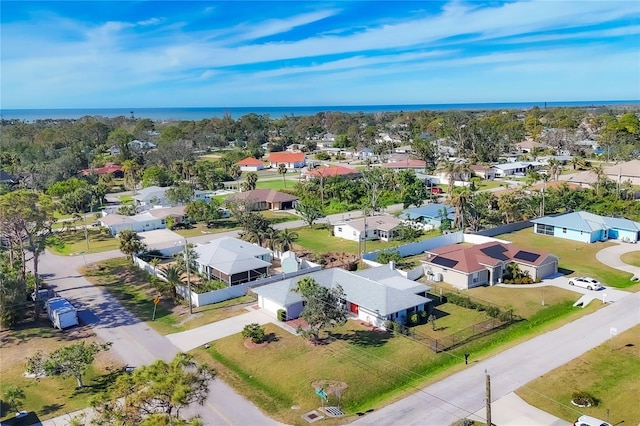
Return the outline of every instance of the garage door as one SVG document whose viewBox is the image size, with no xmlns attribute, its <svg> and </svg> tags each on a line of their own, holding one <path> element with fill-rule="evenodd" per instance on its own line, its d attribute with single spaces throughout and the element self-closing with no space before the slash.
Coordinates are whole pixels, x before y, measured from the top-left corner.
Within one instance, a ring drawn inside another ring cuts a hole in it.
<svg viewBox="0 0 640 426">
<path fill-rule="evenodd" d="M 549 276 L 554 274 L 557 273 L 557 262 L 553 262 L 548 264 L 542 265 L 538 267 L 538 277 L 542 279 Z"/>
</svg>

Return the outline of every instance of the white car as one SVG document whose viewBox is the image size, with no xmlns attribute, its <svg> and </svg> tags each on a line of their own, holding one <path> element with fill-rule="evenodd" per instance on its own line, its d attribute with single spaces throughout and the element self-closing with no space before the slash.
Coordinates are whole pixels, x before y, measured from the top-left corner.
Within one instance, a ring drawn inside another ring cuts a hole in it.
<svg viewBox="0 0 640 426">
<path fill-rule="evenodd" d="M 576 426 L 612 426 L 607 422 L 590 416 L 584 415 L 582 416 L 581 416 L 575 421 L 573 425 Z"/>
<path fill-rule="evenodd" d="M 569 279 L 568 284 L 577 286 L 591 290 L 599 290 L 603 288 L 599 281 L 593 278 L 587 277 L 574 277 Z"/>
</svg>

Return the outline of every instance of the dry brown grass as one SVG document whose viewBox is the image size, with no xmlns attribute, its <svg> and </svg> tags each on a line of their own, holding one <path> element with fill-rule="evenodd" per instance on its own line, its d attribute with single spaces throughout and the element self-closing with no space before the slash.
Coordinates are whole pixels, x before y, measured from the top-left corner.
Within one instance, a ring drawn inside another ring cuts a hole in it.
<svg viewBox="0 0 640 426">
<path fill-rule="evenodd" d="M 49 353 L 63 346 L 82 341 L 87 343 L 100 342 L 89 326 L 82 326 L 62 331 L 51 328 L 48 322 L 43 320 L 37 323 L 29 323 L 12 330 L 0 331 L 1 349 L 0 380 L 0 395 L 10 384 L 23 389 L 26 395 L 22 409 L 35 412 L 41 420 L 57 416 L 84 408 L 88 405 L 88 400 L 91 395 L 104 389 L 104 387 L 114 379 L 115 374 L 109 374 L 124 367 L 116 356 L 110 352 L 102 352 L 97 355 L 93 365 L 84 377 L 85 388 L 77 390 L 75 378 L 49 377 L 35 379 L 23 377 L 26 359 L 32 356 L 39 350 Z M 8 413 L 3 410 L 4 418 L 11 418 L 14 413 Z"/>
</svg>

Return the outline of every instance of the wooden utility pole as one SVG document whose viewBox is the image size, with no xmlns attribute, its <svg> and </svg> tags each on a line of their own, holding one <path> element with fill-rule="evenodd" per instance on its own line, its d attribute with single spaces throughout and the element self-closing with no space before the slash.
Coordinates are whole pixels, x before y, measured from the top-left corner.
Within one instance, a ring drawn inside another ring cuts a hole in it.
<svg viewBox="0 0 640 426">
<path fill-rule="evenodd" d="M 488 370 L 485 370 L 486 378 L 486 425 L 488 426 L 492 426 L 491 415 L 491 395 L 490 376 L 487 371 Z"/>
<path fill-rule="evenodd" d="M 185 267 L 186 265 L 187 281 L 188 300 L 189 312 L 191 316 L 193 314 L 192 301 L 191 287 L 190 270 L 190 263 L 187 239 L 185 237 L 184 243 L 185 243 L 184 247 Z"/>
</svg>

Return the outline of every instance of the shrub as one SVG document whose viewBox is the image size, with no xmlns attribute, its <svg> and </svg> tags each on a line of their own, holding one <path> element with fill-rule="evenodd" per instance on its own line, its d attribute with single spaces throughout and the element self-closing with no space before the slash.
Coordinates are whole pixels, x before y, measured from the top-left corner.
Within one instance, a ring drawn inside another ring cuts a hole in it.
<svg viewBox="0 0 640 426">
<path fill-rule="evenodd" d="M 501 321 L 505 322 L 509 321 L 513 319 L 513 312 L 511 311 L 507 311 L 505 312 L 500 312 L 497 318 Z"/>
<path fill-rule="evenodd" d="M 455 424 L 455 426 L 474 426 L 474 421 L 467 418 L 463 418 L 465 419 L 459 419 Z"/>
<path fill-rule="evenodd" d="M 497 318 L 500 314 L 501 312 L 499 308 L 494 306 L 488 306 L 487 308 L 486 306 L 486 311 L 489 316 L 493 318 Z"/>
<path fill-rule="evenodd" d="M 597 406 L 599 402 L 597 398 L 587 392 L 583 391 L 575 391 L 572 395 L 572 401 L 576 404 L 584 407 Z"/>
<path fill-rule="evenodd" d="M 419 314 L 420 318 L 420 322 L 425 324 L 429 316 L 427 311 L 420 311 Z"/>
<path fill-rule="evenodd" d="M 242 332 L 243 337 L 247 338 L 251 338 L 252 342 L 257 344 L 263 342 L 265 336 L 265 332 L 264 328 L 257 323 L 252 323 L 245 326 Z"/>
<path fill-rule="evenodd" d="M 420 322 L 420 318 L 418 314 L 419 313 L 414 313 L 409 317 L 410 321 L 410 324 L 413 325 L 418 325 Z"/>
<path fill-rule="evenodd" d="M 282 322 L 286 321 L 287 313 L 286 315 L 286 310 L 282 309 L 279 309 L 277 312 L 277 319 Z"/>
</svg>

